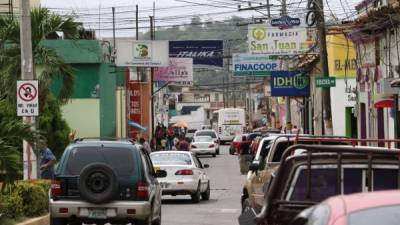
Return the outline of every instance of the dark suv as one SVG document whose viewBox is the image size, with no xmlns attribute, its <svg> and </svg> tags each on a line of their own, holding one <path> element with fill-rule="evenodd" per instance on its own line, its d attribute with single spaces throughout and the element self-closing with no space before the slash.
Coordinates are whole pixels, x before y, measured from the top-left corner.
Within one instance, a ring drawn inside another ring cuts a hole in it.
<svg viewBox="0 0 400 225">
<path fill-rule="evenodd" d="M 80 139 L 67 147 L 56 170 L 55 180 L 52 182 L 49 207 L 50 211 L 50 225 L 72 225 L 86 223 L 133 223 L 137 225 L 148 225 L 161 224 L 161 188 L 156 177 L 165 177 L 167 172 L 159 170 L 155 172 L 150 158 L 140 145 L 128 140 L 81 139 Z"/>
</svg>

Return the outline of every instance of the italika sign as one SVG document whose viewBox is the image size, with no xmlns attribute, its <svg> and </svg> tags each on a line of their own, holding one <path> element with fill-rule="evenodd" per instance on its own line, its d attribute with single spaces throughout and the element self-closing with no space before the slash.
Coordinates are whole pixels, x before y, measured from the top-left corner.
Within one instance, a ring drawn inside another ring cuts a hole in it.
<svg viewBox="0 0 400 225">
<path fill-rule="evenodd" d="M 293 18 L 289 16 L 283 16 L 283 17 L 276 19 L 272 19 L 271 22 L 271 26 L 278 27 L 281 29 L 286 29 L 290 28 L 294 26 L 298 26 L 301 24 L 301 20 L 298 18 Z"/>
<path fill-rule="evenodd" d="M 283 62 L 275 57 L 275 58 L 268 55 L 261 54 L 255 55 L 244 53 L 240 53 L 238 54 L 233 54 L 232 57 L 233 72 L 233 76 L 239 77 L 248 76 L 271 76 L 272 71 L 282 71 Z"/>
<path fill-rule="evenodd" d="M 309 96 L 310 92 L 310 79 L 308 75 L 297 71 L 279 71 L 277 72 L 272 72 L 271 93 L 272 96 Z"/>
</svg>

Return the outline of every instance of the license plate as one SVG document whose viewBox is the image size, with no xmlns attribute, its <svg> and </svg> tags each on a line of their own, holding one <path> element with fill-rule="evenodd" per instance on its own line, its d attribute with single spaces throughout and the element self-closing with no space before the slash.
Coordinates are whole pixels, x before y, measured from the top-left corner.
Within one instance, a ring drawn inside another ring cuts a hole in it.
<svg viewBox="0 0 400 225">
<path fill-rule="evenodd" d="M 161 188 L 168 188 L 169 187 L 169 183 L 161 182 L 160 184 Z"/>
<path fill-rule="evenodd" d="M 105 219 L 107 218 L 106 213 L 106 209 L 89 209 L 89 213 L 88 217 L 92 219 Z"/>
</svg>

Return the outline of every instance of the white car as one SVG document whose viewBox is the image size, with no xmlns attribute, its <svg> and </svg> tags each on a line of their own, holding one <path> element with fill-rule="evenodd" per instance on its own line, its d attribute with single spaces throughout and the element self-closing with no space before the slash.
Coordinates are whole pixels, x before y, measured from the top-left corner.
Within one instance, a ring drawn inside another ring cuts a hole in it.
<svg viewBox="0 0 400 225">
<path fill-rule="evenodd" d="M 216 146 L 216 154 L 219 155 L 219 146 L 220 140 L 218 135 L 216 131 L 211 129 L 205 129 L 203 130 L 199 130 L 195 132 L 194 137 L 205 136 L 210 136 L 213 140 Z"/>
<path fill-rule="evenodd" d="M 217 151 L 217 145 L 215 144 L 213 139 L 209 136 L 196 136 L 198 137 L 194 137 L 193 140 L 190 145 L 190 151 L 196 154 L 197 155 L 211 155 L 214 157 L 216 157 Z"/>
<path fill-rule="evenodd" d="M 152 160 L 154 168 L 157 170 L 165 170 L 168 175 L 164 178 L 158 178 L 162 188 L 162 195 L 190 195 L 193 202 L 198 203 L 201 199 L 205 200 L 209 200 L 210 196 L 210 181 L 203 168 L 209 168 L 208 164 L 203 165 L 194 153 L 182 151 L 161 151 L 151 153 L 150 156 Z"/>
</svg>

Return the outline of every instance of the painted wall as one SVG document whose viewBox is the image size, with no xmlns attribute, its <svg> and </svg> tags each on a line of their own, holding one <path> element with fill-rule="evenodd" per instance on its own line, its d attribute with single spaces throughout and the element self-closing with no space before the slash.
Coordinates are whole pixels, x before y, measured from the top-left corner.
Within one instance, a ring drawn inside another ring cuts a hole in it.
<svg viewBox="0 0 400 225">
<path fill-rule="evenodd" d="M 67 104 L 62 107 L 63 116 L 72 130 L 76 130 L 77 132 L 76 137 L 100 137 L 100 99 L 71 99 Z"/>
<path fill-rule="evenodd" d="M 99 78 L 100 88 L 99 92 L 100 102 L 100 133 L 101 137 L 116 137 L 116 98 L 115 94 L 116 88 L 116 75 L 111 73 L 113 69 L 109 64 L 102 63 L 99 67 Z"/>
</svg>

